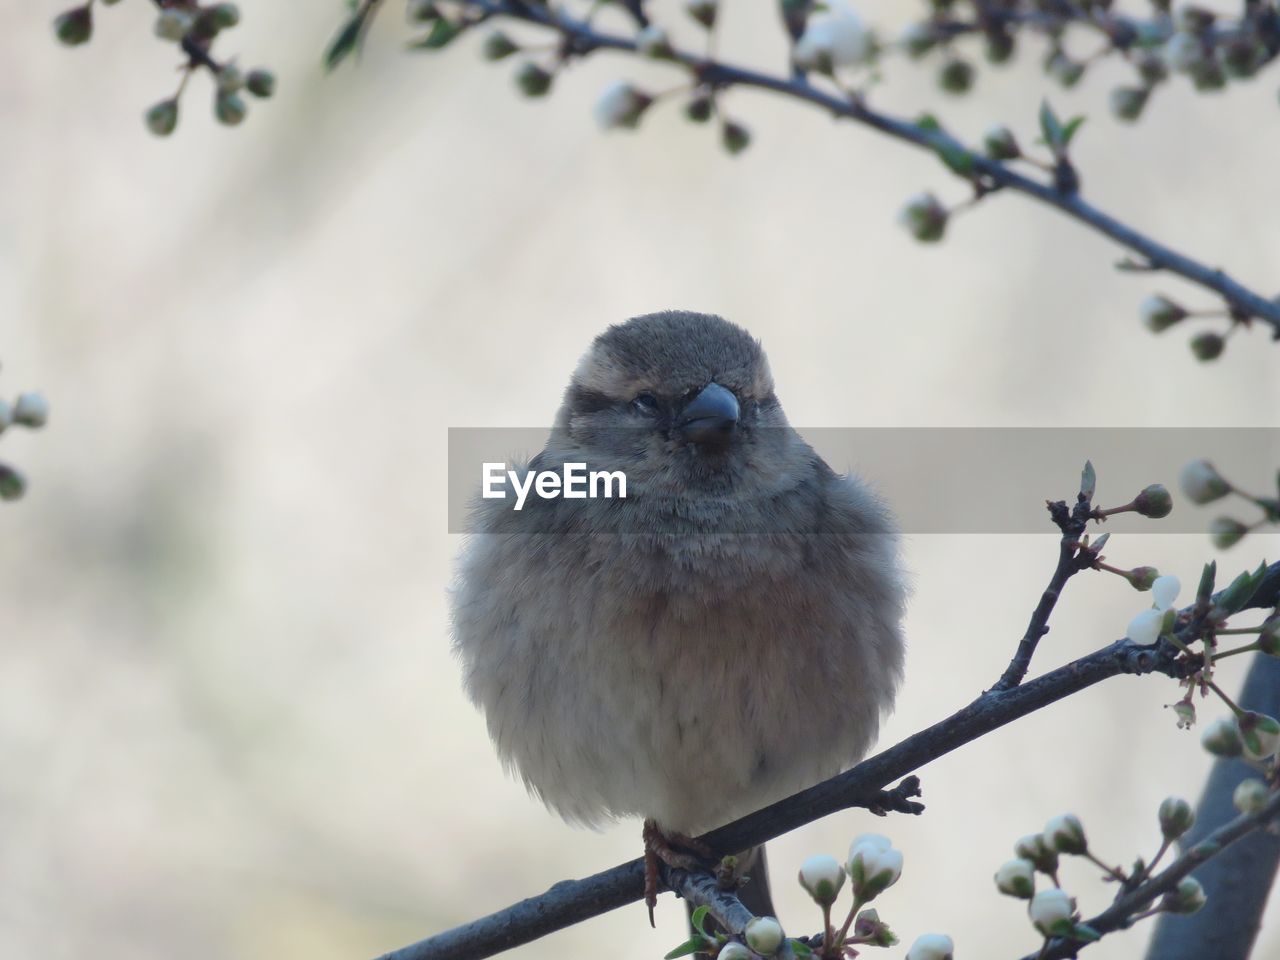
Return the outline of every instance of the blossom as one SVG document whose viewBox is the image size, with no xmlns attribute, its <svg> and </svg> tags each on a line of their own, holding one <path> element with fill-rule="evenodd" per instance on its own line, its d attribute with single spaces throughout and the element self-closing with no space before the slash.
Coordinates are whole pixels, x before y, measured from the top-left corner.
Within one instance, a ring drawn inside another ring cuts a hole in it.
<svg viewBox="0 0 1280 960">
<path fill-rule="evenodd" d="M 594 115 L 600 126 L 605 129 L 622 128 L 635 128 L 644 112 L 652 102 L 652 97 L 629 84 L 621 81 L 611 85 L 597 102 L 594 108 Z"/>
<path fill-rule="evenodd" d="M 1179 578 L 1171 575 L 1158 576 L 1152 583 L 1151 588 L 1153 607 L 1140 612 L 1131 619 L 1126 630 L 1126 637 L 1133 643 L 1144 646 L 1152 645 L 1157 641 L 1160 635 L 1172 626 L 1170 614 L 1176 617 L 1173 608 L 1181 588 Z"/>
<path fill-rule="evenodd" d="M 1029 904 L 1028 910 L 1031 920 L 1038 930 L 1047 936 L 1062 931 L 1073 919 L 1075 911 L 1074 901 L 1067 892 L 1059 888 L 1050 888 L 1036 893 Z"/>
<path fill-rule="evenodd" d="M 874 57 L 877 48 L 873 34 L 865 28 L 857 14 L 845 4 L 837 4 L 828 12 L 810 18 L 802 35 L 797 41 L 793 50 L 793 61 L 801 68 L 825 73 L 838 68 L 866 63 Z"/>
<path fill-rule="evenodd" d="M 1075 855 L 1086 853 L 1087 843 L 1081 821 L 1073 814 L 1064 814 L 1053 818 L 1045 825 L 1044 836 L 1046 846 L 1060 853 Z"/>
<path fill-rule="evenodd" d="M 1185 465 L 1180 473 L 1179 480 L 1183 493 L 1193 502 L 1199 504 L 1209 503 L 1226 495 L 1231 489 L 1230 483 L 1221 476 L 1211 462 L 1205 459 L 1193 460 Z"/>
<path fill-rule="evenodd" d="M 1019 857 L 1003 864 L 995 874 L 995 882 L 1000 893 L 1024 899 L 1030 899 L 1034 893 L 1034 884 L 1035 864 L 1030 860 Z"/>
<path fill-rule="evenodd" d="M 865 834 L 855 838 L 850 848 L 847 869 L 855 895 L 867 902 L 897 882 L 901 874 L 903 863 L 903 853 L 893 848 L 889 838 L 876 834 Z"/>
<path fill-rule="evenodd" d="M 954 945 L 951 937 L 943 934 L 926 934 L 917 938 L 906 954 L 906 960 L 952 960 Z"/>
<path fill-rule="evenodd" d="M 1164 296 L 1153 294 L 1145 299 L 1139 308 L 1144 325 L 1153 332 L 1161 332 L 1186 318 L 1189 314 L 1183 307 Z"/>
<path fill-rule="evenodd" d="M 744 929 L 744 938 L 751 949 L 762 956 L 769 956 L 776 952 L 784 940 L 783 930 L 776 918 L 765 916 L 754 918 L 747 923 Z"/>
<path fill-rule="evenodd" d="M 843 868 L 835 858 L 827 855 L 816 855 L 808 858 L 802 863 L 799 873 L 799 883 L 818 904 L 830 904 L 834 902 L 846 878 Z"/>
</svg>

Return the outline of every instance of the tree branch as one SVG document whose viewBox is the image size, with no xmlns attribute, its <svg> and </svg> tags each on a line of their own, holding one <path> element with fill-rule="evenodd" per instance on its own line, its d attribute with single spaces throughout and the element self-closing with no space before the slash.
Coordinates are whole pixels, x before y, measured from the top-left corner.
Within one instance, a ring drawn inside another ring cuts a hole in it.
<svg viewBox="0 0 1280 960">
<path fill-rule="evenodd" d="M 985 184 L 986 193 L 999 187 L 1029 196 L 1104 235 L 1140 256 L 1153 269 L 1169 271 L 1218 294 L 1240 315 L 1259 319 L 1273 328 L 1274 339 L 1280 339 L 1280 304 L 1244 286 L 1219 268 L 1210 267 L 1155 240 L 1081 198 L 1078 192 L 1060 189 L 1052 183 L 1042 183 L 970 149 L 942 130 L 928 130 L 914 122 L 869 108 L 862 99 L 833 94 L 813 86 L 804 76 L 776 76 L 676 49 L 671 59 L 689 69 L 697 82 L 717 89 L 738 86 L 766 90 L 819 107 L 838 117 L 850 119 L 890 137 L 940 155 L 964 156 L 974 179 Z M 633 53 L 637 50 L 633 38 L 600 32 L 586 23 L 546 7 L 517 0 L 468 0 L 469 5 L 491 16 L 505 16 L 559 31 L 564 37 L 566 54 L 583 56 L 601 49 Z"/>
</svg>

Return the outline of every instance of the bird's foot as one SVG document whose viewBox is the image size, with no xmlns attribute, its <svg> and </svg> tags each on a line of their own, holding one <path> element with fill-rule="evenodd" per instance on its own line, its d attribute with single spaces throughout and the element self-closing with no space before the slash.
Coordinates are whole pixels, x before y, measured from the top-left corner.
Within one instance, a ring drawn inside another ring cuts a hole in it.
<svg viewBox="0 0 1280 960">
<path fill-rule="evenodd" d="M 705 869 L 705 861 L 714 860 L 714 855 L 710 848 L 696 839 L 677 832 L 663 831 L 654 820 L 645 820 L 643 828 L 645 879 L 645 902 L 648 909 L 651 926 L 655 926 L 654 915 L 661 878 L 659 861 L 670 867 L 687 870 Z"/>
</svg>

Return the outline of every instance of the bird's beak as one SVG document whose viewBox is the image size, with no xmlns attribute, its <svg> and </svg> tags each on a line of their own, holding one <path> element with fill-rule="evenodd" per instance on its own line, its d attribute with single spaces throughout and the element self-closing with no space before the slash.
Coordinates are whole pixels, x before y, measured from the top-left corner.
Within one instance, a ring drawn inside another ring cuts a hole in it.
<svg viewBox="0 0 1280 960">
<path fill-rule="evenodd" d="M 732 434 L 739 418 L 740 410 L 738 401 L 733 392 L 712 381 L 682 409 L 676 425 L 685 438 L 696 443 L 725 443 Z"/>
</svg>

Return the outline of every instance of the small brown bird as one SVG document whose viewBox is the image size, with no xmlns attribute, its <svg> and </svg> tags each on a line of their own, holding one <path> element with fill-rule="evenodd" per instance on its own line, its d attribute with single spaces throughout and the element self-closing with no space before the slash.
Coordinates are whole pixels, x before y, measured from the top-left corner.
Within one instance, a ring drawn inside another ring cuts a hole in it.
<svg viewBox="0 0 1280 960">
<path fill-rule="evenodd" d="M 865 755 L 894 696 L 902 672 L 904 585 L 895 526 L 885 506 L 855 477 L 835 474 L 789 425 L 779 404 L 763 349 L 744 330 L 718 317 L 674 311 L 634 318 L 599 335 L 573 375 L 548 444 L 521 472 L 561 470 L 566 462 L 626 474 L 626 498 L 572 499 L 531 493 L 518 512 L 510 498 L 478 500 L 453 599 L 454 642 L 470 697 L 483 711 L 500 757 L 542 801 L 568 821 L 590 825 L 630 815 L 646 819 L 646 855 L 685 865 L 682 839 L 726 823 L 841 771 Z M 762 856 L 741 896 L 756 913 L 771 913 Z"/>
</svg>

